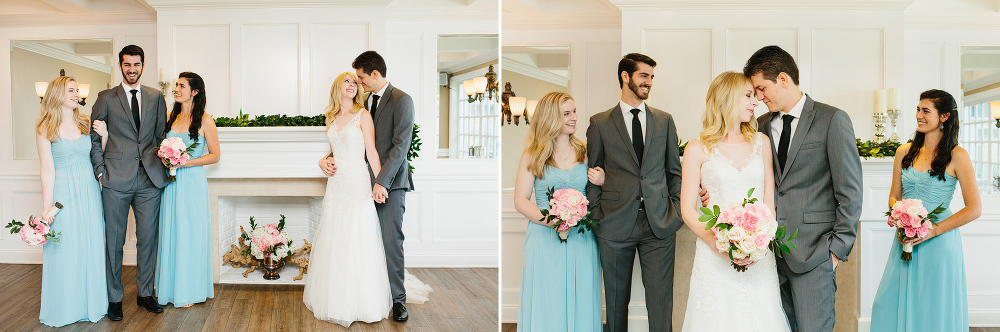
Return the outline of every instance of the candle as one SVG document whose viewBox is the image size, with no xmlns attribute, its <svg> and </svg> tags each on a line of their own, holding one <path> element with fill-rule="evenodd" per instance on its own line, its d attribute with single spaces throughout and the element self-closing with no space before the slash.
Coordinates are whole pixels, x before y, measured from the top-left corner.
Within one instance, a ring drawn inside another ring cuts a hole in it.
<svg viewBox="0 0 1000 332">
<path fill-rule="evenodd" d="M 886 90 L 882 89 L 876 89 L 875 92 L 875 104 L 873 113 L 876 114 L 885 113 L 886 107 L 887 107 L 886 102 L 887 97 L 886 96 Z"/>
<path fill-rule="evenodd" d="M 164 81 L 165 76 L 163 67 L 159 68 L 159 74 L 158 78 L 160 81 Z"/>
<path fill-rule="evenodd" d="M 899 97 L 897 88 L 891 88 L 887 90 L 887 110 L 900 110 L 899 103 Z"/>
</svg>

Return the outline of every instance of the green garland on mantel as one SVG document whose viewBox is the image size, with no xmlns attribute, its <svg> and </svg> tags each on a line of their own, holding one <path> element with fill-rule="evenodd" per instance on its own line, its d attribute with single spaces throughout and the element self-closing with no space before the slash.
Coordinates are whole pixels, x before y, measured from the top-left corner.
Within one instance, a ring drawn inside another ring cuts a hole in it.
<svg viewBox="0 0 1000 332">
<path fill-rule="evenodd" d="M 251 119 L 240 110 L 239 114 L 236 118 L 221 117 L 215 118 L 216 127 L 285 127 L 308 126 L 318 126 L 322 127 L 326 126 L 326 115 L 324 114 L 313 116 L 288 116 L 283 114 L 279 115 L 259 115 Z M 407 155 L 407 159 L 411 173 L 416 169 L 412 164 L 413 159 L 419 157 L 419 153 L 422 143 L 419 137 L 419 125 L 415 124 L 413 126 L 411 143 Z"/>
<path fill-rule="evenodd" d="M 902 145 L 898 142 L 887 141 L 882 143 L 877 143 L 873 141 L 861 141 L 861 139 L 856 139 L 859 156 L 866 159 L 871 158 L 894 157 L 897 149 Z M 690 141 L 684 142 L 680 140 L 679 147 L 679 153 L 682 157 L 686 147 Z"/>
</svg>

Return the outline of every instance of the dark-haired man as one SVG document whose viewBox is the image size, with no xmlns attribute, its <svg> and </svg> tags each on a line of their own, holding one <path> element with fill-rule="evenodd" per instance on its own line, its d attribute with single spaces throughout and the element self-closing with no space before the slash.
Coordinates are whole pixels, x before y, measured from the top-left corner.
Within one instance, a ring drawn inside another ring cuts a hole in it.
<svg viewBox="0 0 1000 332">
<path fill-rule="evenodd" d="M 404 237 L 402 227 L 406 193 L 414 188 L 408 162 L 406 158 L 411 143 L 414 118 L 414 105 L 410 96 L 386 81 L 387 70 L 385 60 L 376 51 L 366 51 L 358 56 L 352 64 L 362 86 L 369 92 L 365 104 L 372 115 L 375 129 L 375 145 L 381 160 L 377 161 L 368 160 L 369 163 L 377 162 L 381 164 L 380 174 L 372 174 L 373 195 L 383 200 L 375 205 L 379 217 L 393 304 L 392 315 L 394 320 L 402 322 L 409 318 L 405 307 L 406 295 L 403 283 L 405 279 L 403 247 Z"/>
<path fill-rule="evenodd" d="M 627 331 L 627 318 L 634 259 L 637 252 L 640 260 L 650 331 L 671 331 L 675 233 L 683 225 L 678 208 L 681 179 L 681 168 L 675 124 L 670 114 L 645 105 L 644 100 L 648 98 L 654 75 L 655 61 L 647 56 L 632 52 L 619 61 L 618 75 L 621 91 L 621 102 L 614 108 L 591 117 L 587 134 L 589 167 L 605 169 L 606 179 L 603 187 L 587 184 L 587 195 L 596 218 L 601 219 L 602 226 L 595 229 L 604 280 L 608 331 Z"/>
<path fill-rule="evenodd" d="M 778 46 L 765 46 L 752 55 L 744 69 L 744 74 L 750 79 L 759 99 L 772 111 L 757 118 L 758 130 L 768 136 L 772 142 L 776 187 L 775 203 L 779 225 L 787 225 L 789 233 L 799 230 L 794 242 L 798 248 L 776 259 L 783 307 L 792 330 L 807 331 L 832 331 L 835 320 L 836 267 L 841 262 L 846 261 L 855 241 L 862 201 L 862 178 L 860 160 L 857 154 L 852 122 L 846 112 L 835 107 L 815 101 L 799 89 L 798 69 L 793 57 Z"/>
<path fill-rule="evenodd" d="M 121 85 L 100 92 L 92 110 L 92 121 L 102 121 L 106 123 L 108 134 L 107 146 L 102 149 L 101 135 L 91 134 L 92 144 L 91 157 L 95 172 L 101 184 L 104 209 L 107 253 L 106 263 L 109 305 L 108 316 L 111 321 L 120 321 L 123 317 L 122 307 L 123 289 L 121 277 L 123 249 L 130 206 L 135 217 L 137 256 L 137 304 L 150 312 L 159 313 L 164 311 L 154 298 L 154 270 L 157 256 L 160 198 L 162 189 L 167 183 L 166 169 L 153 150 L 165 137 L 166 107 L 163 94 L 158 89 L 140 85 L 139 80 L 143 71 L 144 61 L 144 52 L 138 45 L 128 45 L 119 52 L 119 65 L 124 79 Z"/>
</svg>

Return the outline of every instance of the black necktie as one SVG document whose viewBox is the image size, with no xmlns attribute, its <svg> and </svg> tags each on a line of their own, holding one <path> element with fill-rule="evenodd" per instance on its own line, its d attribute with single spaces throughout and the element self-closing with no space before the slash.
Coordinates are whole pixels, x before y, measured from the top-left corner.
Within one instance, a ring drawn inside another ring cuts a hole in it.
<svg viewBox="0 0 1000 332">
<path fill-rule="evenodd" d="M 644 145 L 641 125 L 640 121 L 638 117 L 641 110 L 637 109 L 633 109 L 630 111 L 633 115 L 632 124 L 632 145 L 640 165 L 641 165 L 643 157 Z"/>
<path fill-rule="evenodd" d="M 132 94 L 131 101 L 131 110 L 135 123 L 137 131 L 139 131 L 140 125 L 140 115 L 139 106 L 136 94 L 138 90 L 136 89 L 129 90 Z"/>
<path fill-rule="evenodd" d="M 783 171 L 787 156 L 787 152 L 791 134 L 791 123 L 795 117 L 788 114 L 782 116 L 783 125 L 778 148 L 778 158 L 780 169 Z"/>
<path fill-rule="evenodd" d="M 373 93 L 372 98 L 372 102 L 369 108 L 369 110 L 373 117 L 374 117 L 377 107 L 380 96 Z"/>
</svg>

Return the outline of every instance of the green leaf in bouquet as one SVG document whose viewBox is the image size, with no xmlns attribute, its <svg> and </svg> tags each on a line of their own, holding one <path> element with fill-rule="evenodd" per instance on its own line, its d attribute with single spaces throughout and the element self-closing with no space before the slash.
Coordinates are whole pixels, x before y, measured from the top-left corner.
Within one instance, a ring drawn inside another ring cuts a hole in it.
<svg viewBox="0 0 1000 332">
<path fill-rule="evenodd" d="M 776 232 L 775 237 L 777 239 L 784 239 L 784 238 L 786 231 L 786 225 L 781 225 L 783 226 L 779 226 Z"/>
<path fill-rule="evenodd" d="M 250 216 L 250 221 L 251 231 L 252 233 L 252 230 L 257 228 L 255 221 L 253 216 Z"/>
<path fill-rule="evenodd" d="M 700 209 L 703 214 L 706 215 L 714 215 L 712 210 L 706 207 L 701 207 Z"/>
<path fill-rule="evenodd" d="M 723 223 L 720 223 L 716 225 L 716 228 L 718 228 L 721 230 L 728 230 L 732 228 L 732 225 Z"/>
<path fill-rule="evenodd" d="M 702 222 L 707 222 L 710 220 L 715 219 L 715 216 L 714 216 L 707 214 L 703 214 L 705 215 L 701 215 L 698 219 Z"/>
<path fill-rule="evenodd" d="M 790 241 L 794 239 L 797 236 L 798 230 L 797 228 L 793 233 L 788 239 L 788 241 Z"/>
<path fill-rule="evenodd" d="M 751 188 L 751 190 L 750 188 L 747 194 L 748 199 L 749 198 L 751 197 L 753 192 L 755 188 Z"/>
<path fill-rule="evenodd" d="M 797 250 L 797 249 L 796 245 L 792 242 L 787 242 L 787 245 L 791 247 L 793 249 Z"/>
<path fill-rule="evenodd" d="M 785 244 L 781 243 L 783 244 L 780 244 L 781 251 L 785 253 L 790 253 L 790 251 L 789 247 Z"/>
<path fill-rule="evenodd" d="M 285 216 L 282 214 L 280 214 L 280 218 L 277 230 L 283 230 L 285 223 Z"/>
<path fill-rule="evenodd" d="M 713 226 L 715 226 L 717 220 L 716 218 L 712 218 L 708 223 L 705 228 L 706 230 L 710 230 Z"/>
<path fill-rule="evenodd" d="M 714 205 L 713 207 L 714 215 L 715 215 L 717 216 L 721 214 L 721 211 L 719 206 L 718 205 Z"/>
</svg>

